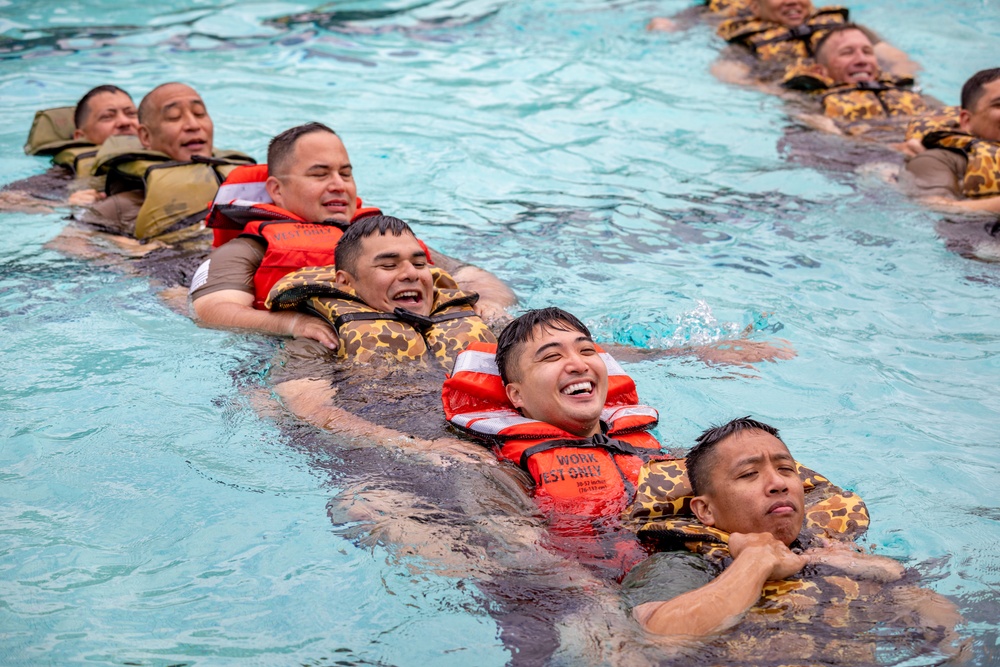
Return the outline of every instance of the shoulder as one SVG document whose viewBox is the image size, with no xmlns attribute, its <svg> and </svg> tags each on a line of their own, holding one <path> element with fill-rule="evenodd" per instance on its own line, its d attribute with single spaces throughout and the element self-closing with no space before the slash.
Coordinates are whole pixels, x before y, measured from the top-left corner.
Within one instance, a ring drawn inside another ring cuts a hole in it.
<svg viewBox="0 0 1000 667">
<path fill-rule="evenodd" d="M 264 244 L 256 239 L 242 237 L 238 237 L 213 250 L 203 269 L 204 273 L 200 280 L 192 283 L 191 298 L 196 299 L 214 292 L 233 289 L 253 293 L 254 275 L 262 260 L 265 250 Z"/>
</svg>

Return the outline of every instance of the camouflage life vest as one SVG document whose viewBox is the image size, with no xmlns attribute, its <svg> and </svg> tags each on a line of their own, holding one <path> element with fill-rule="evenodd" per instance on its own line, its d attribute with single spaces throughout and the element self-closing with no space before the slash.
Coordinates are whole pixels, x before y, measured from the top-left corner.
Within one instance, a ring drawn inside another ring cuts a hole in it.
<svg viewBox="0 0 1000 667">
<path fill-rule="evenodd" d="M 737 17 L 723 22 L 718 29 L 718 35 L 730 43 L 742 45 L 758 58 L 762 60 L 788 60 L 812 56 L 816 44 L 829 27 L 846 23 L 848 19 L 848 10 L 842 7 L 832 6 L 819 9 L 802 24 L 791 29 L 771 21 L 764 21 L 755 17 Z"/>
<path fill-rule="evenodd" d="M 848 123 L 883 119 L 901 116 L 913 116 L 926 112 L 928 108 L 921 95 L 913 90 L 914 80 L 908 77 L 882 76 L 878 81 L 864 81 L 855 83 L 837 84 L 831 79 L 817 73 L 804 63 L 800 62 L 789 69 L 782 84 L 786 88 L 814 93 L 820 97 L 824 114 L 836 120 Z"/>
<path fill-rule="evenodd" d="M 378 355 L 400 362 L 407 361 L 427 362 L 431 360 L 449 369 L 458 355 L 471 342 L 495 342 L 494 336 L 473 309 L 478 294 L 463 292 L 447 273 L 435 267 L 431 268 L 435 286 L 433 309 L 427 317 L 399 308 L 391 313 L 380 311 L 367 305 L 352 288 L 335 284 L 335 269 L 331 267 L 312 267 L 287 274 L 272 289 L 266 303 L 270 310 L 300 310 L 323 318 L 334 327 L 340 339 L 337 356 L 365 364 Z"/>
<path fill-rule="evenodd" d="M 217 150 L 211 158 L 196 156 L 189 162 L 172 161 L 166 154 L 140 148 L 106 153 L 103 145 L 95 163 L 94 174 L 106 176 L 105 193 L 110 196 L 122 192 L 141 190 L 146 195 L 136 221 L 134 237 L 142 241 L 154 239 L 170 242 L 199 233 L 209 205 L 226 176 L 238 166 L 255 163 L 252 158 L 240 152 Z"/>
<path fill-rule="evenodd" d="M 907 127 L 905 140 L 915 139 L 922 143 L 925 137 L 932 132 L 960 132 L 959 121 L 960 107 L 951 106 L 931 111 L 921 115 L 910 122 Z"/>
<path fill-rule="evenodd" d="M 964 133 L 949 131 L 932 131 L 924 137 L 923 144 L 927 149 L 939 148 L 952 151 L 964 155 L 968 161 L 962 184 L 962 195 L 970 198 L 1000 195 L 1000 143 L 980 139 Z"/>
<path fill-rule="evenodd" d="M 749 0 L 707 0 L 705 4 L 707 11 L 713 14 L 717 14 L 725 16 L 734 16 L 749 13 Z"/>
<path fill-rule="evenodd" d="M 628 522 L 642 539 L 662 545 L 681 545 L 721 565 L 729 562 L 728 533 L 702 524 L 694 516 L 690 507 L 692 494 L 684 459 L 665 461 L 651 461 L 640 472 L 635 500 L 628 512 Z M 870 520 L 866 506 L 860 497 L 834 485 L 826 478 L 796 462 L 805 490 L 805 522 L 797 542 L 805 546 L 821 537 L 850 541 L 867 531 Z M 758 608 L 781 608 L 785 603 L 780 597 L 791 594 L 813 596 L 821 591 L 822 582 L 793 578 L 766 584 Z M 836 589 L 844 595 L 843 586 L 851 588 L 846 577 L 830 577 Z"/>
</svg>

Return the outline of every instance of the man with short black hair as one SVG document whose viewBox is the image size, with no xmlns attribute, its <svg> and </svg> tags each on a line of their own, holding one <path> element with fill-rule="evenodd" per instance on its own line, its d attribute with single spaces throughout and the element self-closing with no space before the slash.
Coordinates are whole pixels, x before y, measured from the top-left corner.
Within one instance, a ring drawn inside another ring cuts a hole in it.
<svg viewBox="0 0 1000 667">
<path fill-rule="evenodd" d="M 884 643 L 912 641 L 918 629 L 927 643 L 956 638 L 951 631 L 960 618 L 953 605 L 932 592 L 899 584 L 904 567 L 892 559 L 865 554 L 850 540 L 867 528 L 867 513 L 858 497 L 797 464 L 775 428 L 746 416 L 704 431 L 686 458 L 686 478 L 676 478 L 677 465 L 653 463 L 642 478 L 633 517 L 645 517 L 639 534 L 656 535 L 687 547 L 692 553 L 663 552 L 637 568 L 624 583 L 633 596 L 635 618 L 651 633 L 680 637 L 704 637 L 725 631 L 743 621 L 764 623 L 772 629 L 778 613 L 788 612 L 787 625 L 827 620 L 831 626 L 850 630 L 846 645 L 833 651 L 850 650 L 859 663 L 870 650 L 859 635 L 878 622 Z M 796 642 L 803 652 L 794 658 L 823 661 L 827 646 Z M 893 636 L 888 620 L 897 615 L 901 606 L 914 613 Z M 846 601 L 856 600 L 847 618 L 841 618 Z M 736 637 L 734 646 L 748 648 L 746 641 Z M 662 597 L 657 584 L 674 590 Z M 846 641 L 838 637 L 829 646 L 840 646 Z M 650 507 L 662 514 L 651 519 Z M 813 567 L 799 576 L 805 565 Z"/>
<path fill-rule="evenodd" d="M 74 112 L 74 120 L 76 128 L 73 135 L 75 139 L 83 139 L 97 145 L 102 144 L 109 136 L 126 135 L 136 135 L 138 130 L 137 109 L 127 92 L 116 86 L 108 84 L 96 87 L 87 92 L 78 103 Z"/>
<path fill-rule="evenodd" d="M 935 208 L 971 212 L 1000 213 L 1000 67 L 977 72 L 963 85 L 958 130 L 944 128 L 926 135 L 922 143 L 927 149 L 907 162 L 903 180 L 924 203 Z"/>
<path fill-rule="evenodd" d="M 357 189 L 349 156 L 339 136 L 330 127 L 314 122 L 289 129 L 273 138 L 268 150 L 269 172 L 265 185 L 267 193 L 274 202 L 266 229 L 255 223 L 248 224 L 241 236 L 216 248 L 191 285 L 194 312 L 200 322 L 212 326 L 237 328 L 316 340 L 330 349 L 337 349 L 337 337 L 328 324 L 316 317 L 263 310 L 268 291 L 284 274 L 308 266 L 328 266 L 334 263 L 334 250 L 345 227 L 358 218 Z M 445 268 L 465 291 L 479 293 L 476 311 L 489 320 L 503 317 L 506 308 L 516 302 L 513 293 L 492 274 L 433 253 L 433 258 Z M 292 264 L 273 265 L 270 257 L 292 257 L 281 248 L 297 248 Z M 290 230 L 291 235 L 279 233 L 277 223 Z"/>
</svg>

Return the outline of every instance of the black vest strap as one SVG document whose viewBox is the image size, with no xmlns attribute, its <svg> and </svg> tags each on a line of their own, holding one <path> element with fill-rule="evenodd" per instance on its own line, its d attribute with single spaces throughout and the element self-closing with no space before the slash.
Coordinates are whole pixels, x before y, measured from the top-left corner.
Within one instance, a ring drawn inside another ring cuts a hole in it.
<svg viewBox="0 0 1000 667">
<path fill-rule="evenodd" d="M 613 454 L 633 455 L 648 461 L 657 452 L 636 447 L 624 441 L 610 438 L 602 432 L 589 438 L 551 440 L 543 442 L 528 448 L 522 452 L 519 463 L 521 467 L 527 469 L 528 459 L 535 454 L 557 448 L 601 448 Z"/>
</svg>

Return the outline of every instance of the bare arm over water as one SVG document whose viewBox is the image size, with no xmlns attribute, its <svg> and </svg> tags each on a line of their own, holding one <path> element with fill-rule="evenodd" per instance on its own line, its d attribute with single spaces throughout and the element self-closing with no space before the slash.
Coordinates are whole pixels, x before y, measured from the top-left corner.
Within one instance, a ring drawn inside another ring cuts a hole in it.
<svg viewBox="0 0 1000 667">
<path fill-rule="evenodd" d="M 454 258 L 432 250 L 431 253 L 436 266 L 449 273 L 462 290 L 468 292 L 475 292 L 479 294 L 479 300 L 474 306 L 475 312 L 491 327 L 505 322 L 510 317 L 506 310 L 517 303 L 517 298 L 509 286 L 492 273 L 473 265 L 464 263 Z"/>
<path fill-rule="evenodd" d="M 767 533 L 740 534 L 732 533 L 729 544 L 734 560 L 720 576 L 704 586 L 669 600 L 646 602 L 635 607 L 633 614 L 642 627 L 651 633 L 670 636 L 700 637 L 720 632 L 734 625 L 748 609 L 757 602 L 767 581 L 783 579 L 801 570 L 807 562 L 806 557 L 793 553 L 781 542 Z"/>
<path fill-rule="evenodd" d="M 339 345 L 339 340 L 335 332 L 326 321 L 314 316 L 296 312 L 272 312 L 253 308 L 254 295 L 238 290 L 223 290 L 201 296 L 193 302 L 193 309 L 199 323 L 215 328 L 238 329 L 316 340 L 331 350 L 336 350 Z"/>
<path fill-rule="evenodd" d="M 746 368 L 755 363 L 791 359 L 798 355 L 787 340 L 779 339 L 775 343 L 739 339 L 722 341 L 706 345 L 659 349 L 649 349 L 613 344 L 601 344 L 617 361 L 636 362 L 671 357 L 694 356 L 709 365 L 732 365 Z"/>
</svg>

